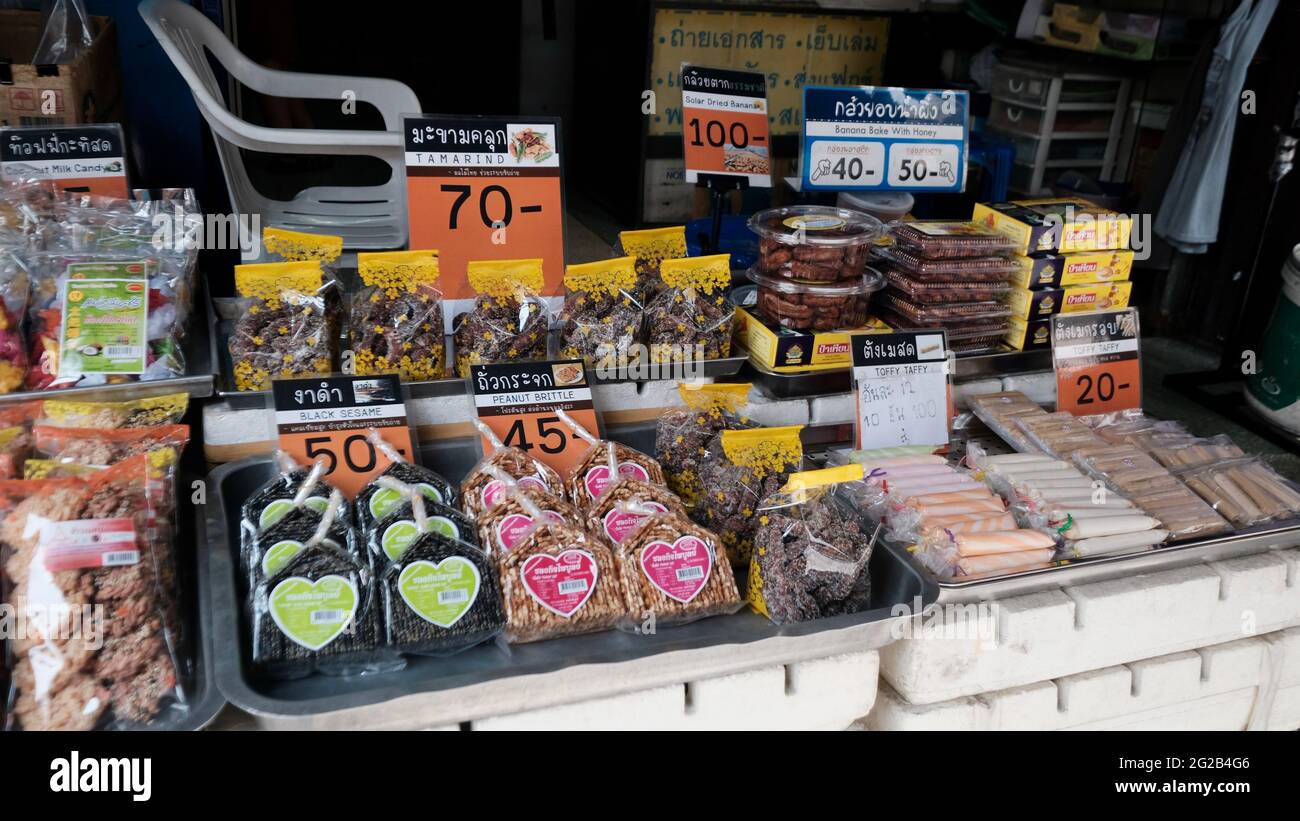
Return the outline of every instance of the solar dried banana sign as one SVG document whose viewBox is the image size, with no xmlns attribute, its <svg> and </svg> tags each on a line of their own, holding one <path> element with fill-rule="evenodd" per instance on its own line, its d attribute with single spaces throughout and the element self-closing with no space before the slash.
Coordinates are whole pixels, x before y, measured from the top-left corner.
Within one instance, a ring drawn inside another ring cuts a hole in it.
<svg viewBox="0 0 1300 821">
<path fill-rule="evenodd" d="M 683 139 L 686 182 L 694 183 L 709 175 L 744 178 L 751 187 L 771 187 L 771 161 L 765 76 L 760 73 L 702 67 L 683 64 L 681 75 Z"/>
</svg>

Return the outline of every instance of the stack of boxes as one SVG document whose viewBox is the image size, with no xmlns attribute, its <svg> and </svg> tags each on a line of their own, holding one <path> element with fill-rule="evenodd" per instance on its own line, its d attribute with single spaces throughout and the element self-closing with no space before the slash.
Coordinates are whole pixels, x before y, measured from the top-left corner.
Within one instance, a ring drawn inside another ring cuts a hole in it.
<svg viewBox="0 0 1300 821">
<path fill-rule="evenodd" d="M 1050 346 L 1050 316 L 1059 313 L 1072 313 L 1128 307 L 1132 284 L 1130 280 L 1134 256 L 1129 246 L 1132 225 L 1131 218 L 1079 199 L 1040 199 L 976 205 L 973 217 L 974 222 L 995 229 L 1015 240 L 1018 268 L 1012 279 L 1013 289 L 1003 296 L 1012 313 L 1004 341 L 1015 350 L 1030 350 Z"/>
</svg>

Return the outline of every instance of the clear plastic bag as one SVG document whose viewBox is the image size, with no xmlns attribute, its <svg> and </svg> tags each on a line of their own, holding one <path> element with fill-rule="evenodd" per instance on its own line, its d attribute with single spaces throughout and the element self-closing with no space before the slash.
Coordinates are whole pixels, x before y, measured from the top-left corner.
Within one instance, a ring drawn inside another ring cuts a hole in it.
<svg viewBox="0 0 1300 821">
<path fill-rule="evenodd" d="M 1039 416 L 1048 414 L 1045 410 L 1022 393 L 1017 391 L 1002 392 L 968 396 L 967 402 L 972 412 L 985 424 L 1020 453 L 1035 453 L 1040 451 L 1023 431 L 1014 424 L 1014 419 L 1023 416 Z"/>
<path fill-rule="evenodd" d="M 625 477 L 609 485 L 589 509 L 586 516 L 588 530 L 604 537 L 612 546 L 619 547 L 651 514 L 670 514 L 686 518 L 687 512 L 680 499 L 665 487 Z"/>
<path fill-rule="evenodd" d="M 541 512 L 545 518 L 553 522 L 574 524 L 582 521 L 582 513 L 562 497 L 537 488 L 524 486 L 518 492 L 519 498 L 514 494 L 504 493 L 496 503 L 475 520 L 479 546 L 495 559 L 515 548 L 529 531 L 533 523 L 532 515 L 525 505 L 529 504 Z"/>
<path fill-rule="evenodd" d="M 535 506 L 513 485 L 507 485 L 507 492 L 520 502 L 532 523 L 509 552 L 495 554 L 507 620 L 506 638 L 513 644 L 567 635 L 573 635 L 609 629 L 617 625 L 627 614 L 617 562 L 610 548 L 580 525 L 553 521 Z"/>
<path fill-rule="evenodd" d="M 468 378 L 471 365 L 546 359 L 548 348 L 549 312 L 544 301 L 538 295 L 543 287 L 542 261 L 538 259 L 471 261 L 468 265 L 467 279 L 478 294 L 470 311 L 457 317 L 453 333 L 457 375 Z"/>
<path fill-rule="evenodd" d="M 740 609 L 742 602 L 726 551 L 714 534 L 694 524 L 682 514 L 660 510 L 635 502 L 626 501 L 617 503 L 616 512 L 641 519 L 641 524 L 617 546 L 616 551 L 627 613 L 635 630 L 650 620 L 657 626 L 681 624 L 713 616 L 733 613 Z"/>
<path fill-rule="evenodd" d="M 1027 414 L 1018 416 L 1010 421 L 1034 444 L 1037 449 L 1055 458 L 1068 459 L 1074 451 L 1105 445 L 1104 440 L 1073 416 L 1065 411 L 1046 414 Z"/>
<path fill-rule="evenodd" d="M 43 423 L 62 427 L 101 428 L 131 428 L 179 423 L 188 409 L 189 394 L 179 393 L 153 397 L 105 402 L 76 400 L 46 399 L 41 404 Z"/>
<path fill-rule="evenodd" d="M 665 481 L 662 469 L 655 459 L 622 443 L 598 439 L 561 409 L 556 412 L 562 422 L 589 445 L 587 452 L 564 479 L 567 499 L 580 510 L 587 510 L 602 496 L 611 484 L 622 477 L 662 485 Z"/>
<path fill-rule="evenodd" d="M 435 286 L 440 271 L 436 250 L 358 254 L 358 273 L 364 287 L 351 296 L 348 327 L 355 374 L 362 375 L 396 372 L 406 381 L 441 379 L 446 376 L 444 328 L 442 294 Z"/>
<path fill-rule="evenodd" d="M 634 258 L 630 256 L 579 265 L 567 265 L 565 276 L 566 295 L 559 317 L 559 356 L 567 358 L 580 358 L 591 368 L 613 369 L 638 362 L 641 355 L 640 342 L 644 317 L 644 307 L 636 296 L 636 275 Z"/>
<path fill-rule="evenodd" d="M 0 428 L 0 479 L 12 479 L 25 478 L 25 466 L 32 456 L 34 448 L 33 437 L 23 424 Z"/>
<path fill-rule="evenodd" d="M 458 541 L 475 548 L 479 547 L 474 521 L 455 509 L 435 500 L 421 490 L 421 483 L 408 483 L 387 474 L 372 480 L 366 488 L 370 493 L 364 502 L 359 494 L 355 501 L 360 539 L 366 544 L 374 561 L 381 564 L 397 561 L 428 530 L 449 541 Z M 411 493 L 420 493 L 421 503 L 417 506 L 412 502 Z"/>
<path fill-rule="evenodd" d="M 5 265 L 2 258 L 4 254 L 0 252 L 0 394 L 23 390 L 29 367 L 28 350 L 23 328 L 29 297 L 29 285 L 26 273 L 17 266 Z"/>
<path fill-rule="evenodd" d="M 633 294 L 642 305 L 646 305 L 663 289 L 663 282 L 660 276 L 660 266 L 664 260 L 685 258 L 688 253 L 685 235 L 685 226 L 670 226 L 672 227 L 619 232 L 619 243 L 622 253 L 634 258 L 637 281 Z"/>
<path fill-rule="evenodd" d="M 236 266 L 236 288 L 241 297 L 241 312 L 232 329 L 229 346 L 236 389 L 243 391 L 269 390 L 272 379 L 278 377 L 326 376 L 333 370 L 336 329 L 328 297 L 334 290 L 333 282 L 326 282 L 318 263 L 305 261 Z"/>
<path fill-rule="evenodd" d="M 667 260 L 660 265 L 661 275 L 665 288 L 647 304 L 645 313 L 647 345 L 651 362 L 686 362 L 729 357 L 735 309 L 725 296 L 731 282 L 730 254 L 712 256 Z"/>
<path fill-rule="evenodd" d="M 479 519 L 496 504 L 506 498 L 508 487 L 487 468 L 494 468 L 503 472 L 525 489 L 531 488 L 560 497 L 565 495 L 564 482 L 556 471 L 517 448 L 505 446 L 485 424 L 475 418 L 474 425 L 487 438 L 493 449 L 465 475 L 460 488 L 460 502 L 463 510 L 474 519 Z"/>
<path fill-rule="evenodd" d="M 287 452 L 277 451 L 275 461 L 279 472 L 278 476 L 255 492 L 241 505 L 241 566 L 250 580 L 250 590 L 261 578 L 274 574 L 279 559 L 268 562 L 265 556 L 276 543 L 263 540 L 262 535 L 288 517 L 305 522 L 313 529 L 328 508 L 334 491 L 324 479 L 325 469 L 324 460 L 319 460 L 309 468 L 301 467 Z M 343 527 L 349 518 L 349 508 L 342 502 L 334 514 Z M 286 545 L 285 550 L 297 550 L 291 545 Z"/>
<path fill-rule="evenodd" d="M 750 560 L 746 599 L 755 610 L 778 624 L 806 621 L 867 610 L 871 605 L 870 559 L 879 531 L 867 522 L 856 503 L 852 476 L 860 477 L 862 472 L 841 467 L 795 474 L 784 488 L 765 497 L 757 507 L 753 554 Z"/>
<path fill-rule="evenodd" d="M 189 425 L 165 425 L 117 429 L 77 428 L 38 424 L 32 427 L 32 436 L 35 448 L 44 458 L 87 466 L 106 467 L 138 454 L 164 450 L 174 451 L 176 459 L 191 439 Z"/>
<path fill-rule="evenodd" d="M 799 470 L 802 462 L 802 447 L 800 436 L 803 425 L 721 432 L 710 442 L 699 472 L 703 492 L 691 508 L 691 516 L 697 522 L 720 536 L 733 563 L 743 567 L 749 564 L 755 532 L 760 523 L 756 514 L 761 502 L 782 487 L 791 474 Z"/>
<path fill-rule="evenodd" d="M 149 485 L 155 479 L 146 456 L 140 455 L 84 478 L 5 482 L 0 488 L 6 510 L 0 531 L 5 547 L 6 602 L 36 630 L 10 644 L 15 660 L 10 728 L 80 730 L 175 726 L 188 710 L 180 681 L 189 671 L 179 615 L 181 609 L 170 528 L 161 527 Z"/>
<path fill-rule="evenodd" d="M 1300 516 L 1300 492 L 1259 458 L 1240 458 L 1217 461 L 1203 466 L 1179 470 L 1176 475 L 1199 496 L 1235 526 L 1241 528 L 1272 521 L 1293 519 Z"/>
<path fill-rule="evenodd" d="M 693 384 L 681 383 L 677 387 L 684 406 L 665 411 L 659 418 L 656 426 L 655 455 L 664 470 L 666 483 L 690 507 L 700 498 L 702 490 L 699 477 L 699 467 L 710 441 L 721 431 L 745 429 L 758 426 L 748 416 L 748 395 L 752 386 L 746 383 Z"/>
<path fill-rule="evenodd" d="M 1146 453 L 1132 445 L 1108 445 L 1074 452 L 1073 461 L 1088 475 L 1097 479 L 1161 522 L 1173 541 L 1209 536 L 1231 530 L 1229 523 L 1195 493 Z"/>
<path fill-rule="evenodd" d="M 357 526 L 364 532 L 373 528 L 378 523 L 386 519 L 401 502 L 401 493 L 382 480 L 390 480 L 417 487 L 429 501 L 442 506 L 455 506 L 458 498 L 458 489 L 450 482 L 435 471 L 409 462 L 374 429 L 370 429 L 366 437 L 376 449 L 391 462 L 388 466 L 357 493 L 353 501 Z"/>
<path fill-rule="evenodd" d="M 93 42 L 93 31 L 90 18 L 81 0 L 45 0 L 42 4 L 42 35 L 31 61 L 33 65 L 56 65 L 73 63 L 82 53 L 90 48 Z"/>
</svg>

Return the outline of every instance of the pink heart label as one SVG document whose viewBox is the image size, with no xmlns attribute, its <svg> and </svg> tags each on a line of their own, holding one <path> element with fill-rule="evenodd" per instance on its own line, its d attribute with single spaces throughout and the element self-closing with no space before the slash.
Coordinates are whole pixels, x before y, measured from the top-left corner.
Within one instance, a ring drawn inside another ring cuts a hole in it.
<svg viewBox="0 0 1300 821">
<path fill-rule="evenodd" d="M 593 499 L 597 499 L 603 494 L 610 483 L 609 478 L 610 471 L 608 465 L 600 465 L 589 469 L 584 478 L 584 484 L 589 495 Z M 648 472 L 641 465 L 631 462 L 623 462 L 618 465 L 619 478 L 629 478 L 645 482 L 649 480 Z"/>
<path fill-rule="evenodd" d="M 582 550 L 572 549 L 555 556 L 540 554 L 532 556 L 525 560 L 520 570 L 520 575 L 526 590 L 540 605 L 562 617 L 567 618 L 584 605 L 594 591 L 598 577 L 598 566 L 592 554 Z"/>
<path fill-rule="evenodd" d="M 613 509 L 608 512 L 603 519 L 603 526 L 606 534 L 615 545 L 620 544 L 634 532 L 649 516 L 648 514 L 628 513 Z M 656 502 L 646 501 L 641 506 L 663 513 L 667 512 L 666 507 Z"/>
<path fill-rule="evenodd" d="M 485 485 L 481 493 L 481 499 L 485 509 L 489 509 L 502 500 L 506 491 L 506 485 L 499 480 L 494 479 Z M 546 493 L 548 488 L 541 479 L 531 476 L 516 479 L 516 484 L 522 489 L 532 488 Z"/>
<path fill-rule="evenodd" d="M 513 550 L 517 545 L 533 522 L 532 517 L 524 514 L 512 514 L 499 521 L 496 527 L 496 539 L 499 546 L 506 552 Z M 563 524 L 564 520 L 561 515 L 553 511 L 544 511 L 545 520 Z"/>
<path fill-rule="evenodd" d="M 643 573 L 652 584 L 667 596 L 684 604 L 690 602 L 707 583 L 713 563 L 713 553 L 705 542 L 694 536 L 687 535 L 679 538 L 672 544 L 661 541 L 651 542 L 641 551 L 640 562 Z"/>
</svg>

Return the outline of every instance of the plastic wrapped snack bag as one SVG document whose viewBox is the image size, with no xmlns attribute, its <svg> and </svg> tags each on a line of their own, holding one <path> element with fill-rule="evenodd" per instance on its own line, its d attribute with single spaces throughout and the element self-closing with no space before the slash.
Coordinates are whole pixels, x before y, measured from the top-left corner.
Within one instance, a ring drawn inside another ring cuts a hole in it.
<svg viewBox="0 0 1300 821">
<path fill-rule="evenodd" d="M 317 261 L 325 268 L 331 268 L 336 265 L 343 251 L 343 240 L 341 236 L 316 234 L 271 227 L 265 227 L 262 232 L 262 242 L 268 260 L 288 262 L 305 261 Z"/>
<path fill-rule="evenodd" d="M 750 560 L 746 599 L 754 610 L 779 624 L 804 621 L 866 610 L 870 607 L 871 589 L 868 565 L 876 540 L 876 530 L 867 525 L 855 502 L 854 483 L 862 484 L 862 470 L 851 465 L 793 474 L 780 490 L 769 495 L 757 506 L 753 553 Z"/>
<path fill-rule="evenodd" d="M 130 428 L 179 423 L 188 409 L 189 397 L 185 392 L 160 396 L 117 401 L 94 401 L 47 399 L 42 404 L 42 419 L 44 423 L 61 427 Z"/>
<path fill-rule="evenodd" d="M 468 377 L 471 365 L 546 359 L 549 325 L 549 312 L 539 295 L 544 285 L 541 259 L 512 260 L 469 261 L 467 269 L 468 282 L 478 294 L 470 310 L 456 318 L 453 340 L 458 376 Z"/>
<path fill-rule="evenodd" d="M 257 582 L 275 572 L 285 556 L 301 549 L 301 539 L 295 540 L 297 545 L 287 544 L 275 549 L 278 542 L 266 534 L 286 519 L 296 526 L 314 530 L 330 504 L 334 489 L 324 480 L 325 462 L 320 458 L 309 468 L 303 468 L 287 453 L 279 451 L 274 455 L 279 474 L 248 498 L 241 507 L 241 564 L 250 579 L 249 588 L 256 586 Z M 344 500 L 334 513 L 339 527 L 345 528 L 349 518 L 349 508 Z M 339 542 L 344 549 L 351 549 L 345 539 Z"/>
<path fill-rule="evenodd" d="M 648 517 L 659 514 L 672 514 L 679 517 L 688 517 L 687 512 L 680 499 L 665 487 L 625 477 L 609 484 L 601 495 L 587 511 L 587 526 L 590 531 L 604 537 L 611 545 L 618 547 L 641 526 Z"/>
<path fill-rule="evenodd" d="M 727 299 L 727 291 L 731 284 L 730 254 L 667 260 L 659 267 L 665 288 L 646 305 L 646 342 L 652 362 L 694 361 L 729 357 L 735 309 Z"/>
<path fill-rule="evenodd" d="M 348 327 L 355 374 L 398 373 L 406 382 L 445 378 L 446 372 L 442 293 L 435 287 L 440 271 L 437 251 L 358 253 L 358 273 L 364 288 L 351 296 Z"/>
<path fill-rule="evenodd" d="M 613 370 L 639 361 L 642 349 L 639 345 L 644 315 L 642 303 L 635 296 L 636 283 L 635 260 L 631 256 L 577 265 L 567 265 L 564 279 L 566 294 L 560 317 L 560 357 L 583 359 L 588 367 Z"/>
<path fill-rule="evenodd" d="M 530 509 L 539 510 L 546 519 L 558 523 L 580 522 L 583 514 L 563 498 L 533 486 L 525 486 L 520 488 L 517 494 L 503 493 L 493 506 L 475 520 L 478 533 L 478 544 L 494 559 L 513 550 L 530 530 L 534 520 Z"/>
<path fill-rule="evenodd" d="M 23 321 L 26 314 L 29 295 L 29 285 L 26 272 L 16 266 L 6 265 L 4 261 L 5 254 L 0 250 L 0 394 L 9 393 L 23 389 L 27 375 L 29 363 L 27 345 L 23 330 Z"/>
<path fill-rule="evenodd" d="M 344 675 L 398 669 L 404 663 L 386 644 L 382 620 L 382 605 L 377 596 L 369 564 L 358 560 L 350 544 L 338 544 L 338 537 L 351 541 L 350 533 L 337 516 L 343 499 L 336 491 L 313 529 L 307 532 L 304 521 L 293 524 L 292 541 L 301 543 L 282 560 L 274 560 L 271 572 L 250 592 L 252 666 L 261 674 L 285 679 L 319 672 Z M 274 527 L 282 527 L 290 521 L 286 518 Z"/>
<path fill-rule="evenodd" d="M 665 260 L 685 258 L 688 253 L 684 226 L 672 226 L 660 228 L 619 232 L 619 243 L 624 254 L 632 257 L 635 261 L 635 269 L 637 280 L 633 293 L 642 305 L 646 305 L 664 287 L 660 274 L 661 265 Z"/>
<path fill-rule="evenodd" d="M 658 462 L 653 458 L 635 449 L 620 443 L 598 439 L 562 409 L 557 411 L 560 420 L 589 446 L 586 453 L 565 478 L 565 487 L 568 500 L 581 510 L 585 510 L 601 497 L 609 485 L 621 478 L 626 478 L 663 485 L 665 476 Z"/>
<path fill-rule="evenodd" d="M 386 518 L 402 501 L 400 494 L 394 491 L 391 485 L 385 485 L 378 480 L 389 479 L 417 487 L 430 502 L 449 507 L 457 503 L 458 489 L 435 471 L 409 462 L 374 429 L 369 429 L 367 437 L 376 450 L 390 461 L 389 465 L 358 492 L 354 500 L 357 524 L 364 532 Z"/>
<path fill-rule="evenodd" d="M 503 473 L 494 469 L 507 494 L 513 495 L 533 522 L 509 551 L 495 555 L 507 620 L 506 638 L 513 644 L 561 636 L 600 631 L 614 627 L 624 618 L 626 611 L 617 565 L 612 551 L 603 541 L 589 534 L 580 523 L 555 521 L 531 503 Z"/>
<path fill-rule="evenodd" d="M 498 503 L 505 500 L 507 486 L 487 468 L 495 468 L 505 473 L 523 489 L 530 488 L 561 497 L 565 494 L 564 482 L 556 471 L 517 448 L 506 446 L 481 420 L 471 420 L 481 434 L 488 439 L 492 450 L 469 471 L 461 485 L 461 507 L 468 515 L 477 520 Z"/>
<path fill-rule="evenodd" d="M 1280 475 L 1256 456 L 1222 460 L 1178 471 L 1176 476 L 1219 513 L 1236 527 L 1241 528 L 1269 522 L 1290 520 L 1300 517 L 1300 494 Z"/>
<path fill-rule="evenodd" d="M 383 546 L 387 562 L 378 577 L 384 603 L 384 620 L 388 644 L 399 652 L 426 655 L 447 655 L 475 646 L 499 634 L 506 625 L 495 568 L 489 557 L 475 546 L 445 532 L 445 523 L 432 523 L 426 507 L 432 505 L 418 488 L 404 485 L 405 508 L 410 512 L 411 537 L 398 552 Z"/>
<path fill-rule="evenodd" d="M 327 296 L 333 289 L 333 282 L 326 283 L 318 261 L 236 265 L 235 276 L 242 311 L 231 332 L 229 347 L 236 389 L 242 391 L 269 390 L 271 379 L 328 375 L 333 370 L 335 329 Z"/>
<path fill-rule="evenodd" d="M 189 668 L 181 651 L 172 541 L 157 529 L 149 488 L 151 477 L 147 456 L 139 455 L 87 477 L 0 483 L 3 512 L 0 534 L 5 550 L 6 604 L 36 629 L 10 644 L 14 664 L 9 727 L 27 730 L 86 730 L 176 726 L 188 710 L 180 681 Z"/>
<path fill-rule="evenodd" d="M 475 522 L 456 509 L 434 500 L 417 484 L 409 484 L 386 474 L 371 480 L 366 489 L 371 491 L 370 500 L 381 499 L 380 505 L 367 505 L 357 500 L 358 533 L 377 563 L 397 561 L 424 532 L 431 531 L 448 540 L 459 541 L 477 549 L 478 539 Z M 422 502 L 417 510 L 411 499 L 411 492 L 420 492 Z"/>
<path fill-rule="evenodd" d="M 681 513 L 665 510 L 636 501 L 618 502 L 613 511 L 640 521 L 640 525 L 617 545 L 616 553 L 627 612 L 633 626 L 638 628 L 650 618 L 659 626 L 680 624 L 712 616 L 733 613 L 743 605 L 727 554 L 716 535 L 692 522 Z"/>
<path fill-rule="evenodd" d="M 759 525 L 757 511 L 761 502 L 784 485 L 790 474 L 799 470 L 802 463 L 801 425 L 720 432 L 708 446 L 706 458 L 700 465 L 700 479 L 703 491 L 691 510 L 692 519 L 720 535 L 732 561 L 739 566 L 749 565 L 754 534 Z"/>
<path fill-rule="evenodd" d="M 24 425 L 13 425 L 0 428 L 0 479 L 10 479 L 25 478 L 26 465 L 31 459 L 33 452 L 33 437 Z"/>
<path fill-rule="evenodd" d="M 751 428 L 758 426 L 748 416 L 748 396 L 752 386 L 747 383 L 727 383 L 703 384 L 681 383 L 677 388 L 683 403 L 682 407 L 667 410 L 659 418 L 656 426 L 655 455 L 662 467 L 668 487 L 681 497 L 688 507 L 696 503 L 702 492 L 699 476 L 700 465 L 707 453 L 707 445 L 721 431 Z"/>
</svg>

